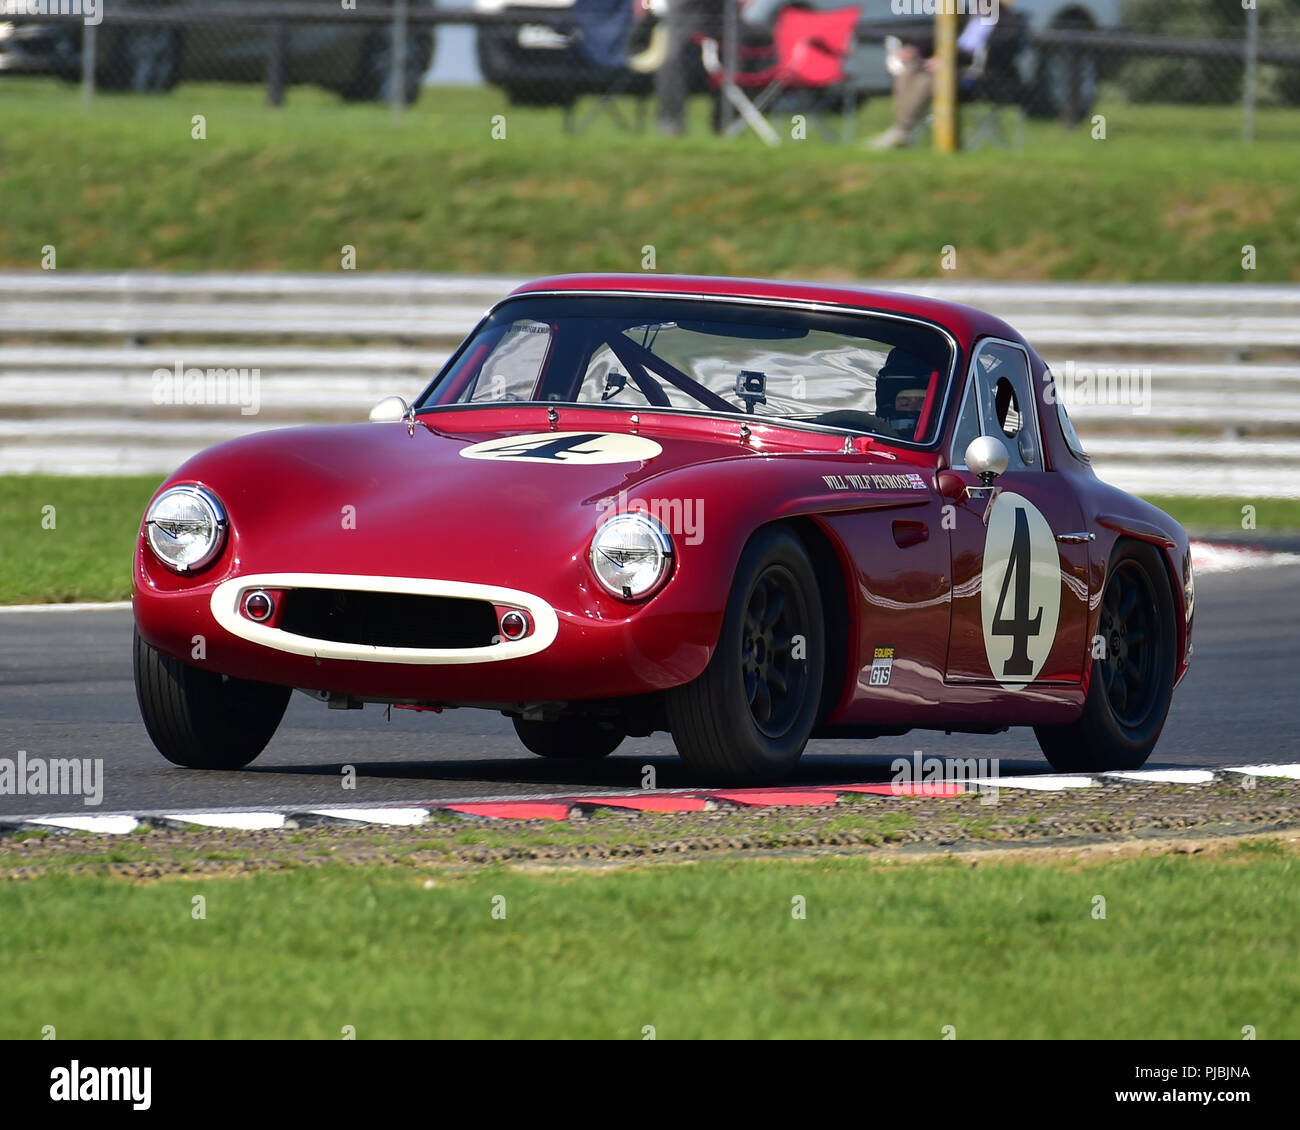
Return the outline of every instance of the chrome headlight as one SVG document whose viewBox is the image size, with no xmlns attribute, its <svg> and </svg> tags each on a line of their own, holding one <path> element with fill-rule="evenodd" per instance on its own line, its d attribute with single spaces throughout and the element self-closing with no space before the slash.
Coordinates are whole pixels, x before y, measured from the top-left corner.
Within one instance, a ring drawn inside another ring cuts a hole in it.
<svg viewBox="0 0 1300 1130">
<path fill-rule="evenodd" d="M 669 574 L 673 558 L 673 546 L 670 537 L 659 523 L 648 515 L 640 512 L 617 514 L 600 525 L 593 538 L 589 556 L 593 571 L 600 584 L 610 593 L 624 600 L 638 600 L 649 596 L 661 586 Z"/>
<path fill-rule="evenodd" d="M 174 571 L 184 573 L 199 569 L 215 558 L 223 544 L 227 523 L 225 511 L 220 501 L 210 490 L 194 485 L 172 487 L 161 494 L 150 506 L 145 518 L 146 538 L 151 549 L 161 562 Z"/>
</svg>

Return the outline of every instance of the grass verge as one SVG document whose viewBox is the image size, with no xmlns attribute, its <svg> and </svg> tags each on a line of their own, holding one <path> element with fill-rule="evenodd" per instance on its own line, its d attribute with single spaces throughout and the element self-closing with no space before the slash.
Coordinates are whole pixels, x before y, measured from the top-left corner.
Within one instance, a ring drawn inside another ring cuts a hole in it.
<svg viewBox="0 0 1300 1130">
<path fill-rule="evenodd" d="M 347 1024 L 362 1038 L 463 1037 L 579 1037 L 641 1039 L 648 1024 L 658 1037 L 877 1037 L 937 1039 L 947 1024 L 962 1038 L 1237 1038 L 1248 1023 L 1264 1038 L 1300 1037 L 1300 968 L 1295 959 L 1300 920 L 1294 847 L 1256 841 L 1210 857 L 1166 855 L 1095 864 L 930 862 L 897 866 L 854 857 L 798 861 L 716 861 L 606 871 L 423 873 L 336 866 L 231 879 L 145 883 L 71 874 L 0 885 L 0 916 L 25 942 L 12 948 L 0 991 L 0 1038 L 33 1038 L 50 1023 L 62 1038 L 338 1038 Z"/>
<path fill-rule="evenodd" d="M 355 246 L 358 269 L 528 273 L 643 269 L 649 245 L 658 271 L 813 277 L 953 277 L 1227 281 L 1300 279 L 1300 186 L 1294 158 L 1300 123 L 1294 110 L 1259 110 L 1253 147 L 1240 143 L 1240 108 L 1101 105 L 1106 135 L 1032 122 L 1023 151 L 983 149 L 950 160 L 923 148 L 884 154 L 810 137 L 769 150 L 752 137 L 726 142 L 707 132 L 707 101 L 695 99 L 690 137 L 621 133 L 604 120 L 578 137 L 563 134 L 559 110 L 510 107 L 494 88 L 432 89 L 397 123 L 384 106 L 344 105 L 323 91 L 296 87 L 281 111 L 267 109 L 262 88 L 187 83 L 165 97 L 101 94 L 87 110 L 76 88 L 53 80 L 0 78 L 0 166 L 5 169 L 6 205 L 0 217 L 0 266 L 37 268 L 46 245 L 55 247 L 59 269 L 123 268 L 339 270 L 343 245 Z M 859 140 L 886 125 L 889 101 L 877 98 L 859 115 Z M 940 269 L 944 246 L 956 248 L 956 270 Z M 1256 269 L 1241 269 L 1245 244 L 1256 248 Z M 194 115 L 205 118 L 205 139 L 192 137 Z"/>
</svg>

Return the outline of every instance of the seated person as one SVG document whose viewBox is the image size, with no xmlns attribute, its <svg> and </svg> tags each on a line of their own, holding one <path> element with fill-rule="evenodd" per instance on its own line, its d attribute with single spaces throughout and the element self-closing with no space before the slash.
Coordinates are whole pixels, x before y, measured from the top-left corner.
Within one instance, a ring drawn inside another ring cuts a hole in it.
<svg viewBox="0 0 1300 1130">
<path fill-rule="evenodd" d="M 913 132 L 929 108 L 933 92 L 934 74 L 938 66 L 937 58 L 923 56 L 921 46 L 911 43 L 902 43 L 890 36 L 886 41 L 887 59 L 890 72 L 894 75 L 893 90 L 894 121 L 890 128 L 869 142 L 870 147 L 876 149 L 902 148 L 910 145 Z M 985 18 L 972 11 L 957 41 L 959 66 L 968 66 L 976 54 L 985 47 L 997 23 L 996 13 Z"/>
</svg>

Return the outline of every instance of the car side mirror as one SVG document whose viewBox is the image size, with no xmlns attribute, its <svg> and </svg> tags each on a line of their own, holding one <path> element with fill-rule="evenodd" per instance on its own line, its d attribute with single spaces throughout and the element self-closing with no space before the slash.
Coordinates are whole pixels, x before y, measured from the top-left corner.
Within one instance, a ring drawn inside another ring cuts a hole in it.
<svg viewBox="0 0 1300 1130">
<path fill-rule="evenodd" d="M 401 396 L 389 396 L 378 402 L 370 411 L 368 419 L 372 422 L 395 422 L 406 418 L 410 412 L 410 407 Z"/>
<path fill-rule="evenodd" d="M 1009 454 L 1005 445 L 994 436 L 979 436 L 970 443 L 966 449 L 964 458 L 968 470 L 977 475 L 985 487 L 991 487 L 995 479 L 1007 470 L 1009 462 Z"/>
</svg>

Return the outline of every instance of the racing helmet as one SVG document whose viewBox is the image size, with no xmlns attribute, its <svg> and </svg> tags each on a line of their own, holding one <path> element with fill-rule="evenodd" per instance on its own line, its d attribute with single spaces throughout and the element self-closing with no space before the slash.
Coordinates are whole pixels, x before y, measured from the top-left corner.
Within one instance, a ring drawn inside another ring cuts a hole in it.
<svg viewBox="0 0 1300 1130">
<path fill-rule="evenodd" d="M 878 372 L 876 382 L 876 414 L 906 439 L 918 439 L 917 427 L 928 393 L 934 366 L 918 355 L 899 346 L 892 349 Z"/>
</svg>

